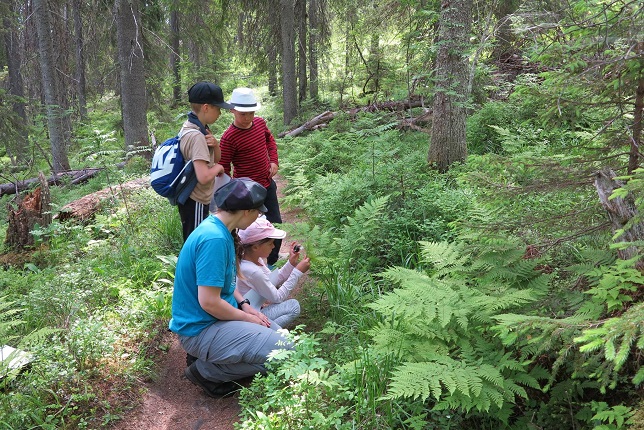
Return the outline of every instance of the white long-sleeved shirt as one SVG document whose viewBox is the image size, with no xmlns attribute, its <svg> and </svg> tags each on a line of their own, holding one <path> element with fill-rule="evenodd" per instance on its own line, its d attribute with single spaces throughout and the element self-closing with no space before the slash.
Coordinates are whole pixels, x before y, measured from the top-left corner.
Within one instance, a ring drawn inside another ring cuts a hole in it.
<svg viewBox="0 0 644 430">
<path fill-rule="evenodd" d="M 237 282 L 236 286 L 239 292 L 244 296 L 252 289 L 261 296 L 264 300 L 273 303 L 280 303 L 287 299 L 290 293 L 297 284 L 300 278 L 303 273 L 297 269 L 288 261 L 283 267 L 278 270 L 271 271 L 266 265 L 264 261 L 260 258 L 261 266 L 247 260 L 242 260 L 240 264 L 240 270 L 244 278 L 237 277 Z"/>
</svg>

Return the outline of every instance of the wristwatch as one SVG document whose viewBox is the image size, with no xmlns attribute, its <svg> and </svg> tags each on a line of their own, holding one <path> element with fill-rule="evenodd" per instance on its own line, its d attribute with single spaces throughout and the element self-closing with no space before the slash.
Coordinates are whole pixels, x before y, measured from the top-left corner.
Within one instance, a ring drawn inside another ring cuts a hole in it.
<svg viewBox="0 0 644 430">
<path fill-rule="evenodd" d="M 250 306 L 250 302 L 249 299 L 245 299 L 240 302 L 238 302 L 238 309 L 242 309 L 243 304 L 249 304 Z"/>
</svg>

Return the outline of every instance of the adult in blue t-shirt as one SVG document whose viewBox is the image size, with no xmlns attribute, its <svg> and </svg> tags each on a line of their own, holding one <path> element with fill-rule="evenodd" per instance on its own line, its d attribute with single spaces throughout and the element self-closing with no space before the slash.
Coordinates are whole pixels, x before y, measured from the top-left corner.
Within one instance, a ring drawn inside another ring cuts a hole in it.
<svg viewBox="0 0 644 430">
<path fill-rule="evenodd" d="M 188 354 L 197 358 L 185 370 L 186 377 L 212 397 L 227 395 L 239 388 L 233 381 L 267 371 L 264 364 L 272 350 L 293 347 L 278 331 L 280 327 L 250 305 L 236 289 L 235 282 L 241 247 L 236 229 L 244 229 L 256 220 L 266 209 L 263 205 L 267 189 L 247 178 L 232 179 L 217 191 L 214 197 L 218 209 L 205 220 L 191 233 L 180 252 L 176 266 L 171 318 L 169 329 L 178 334 L 181 345 Z"/>
</svg>

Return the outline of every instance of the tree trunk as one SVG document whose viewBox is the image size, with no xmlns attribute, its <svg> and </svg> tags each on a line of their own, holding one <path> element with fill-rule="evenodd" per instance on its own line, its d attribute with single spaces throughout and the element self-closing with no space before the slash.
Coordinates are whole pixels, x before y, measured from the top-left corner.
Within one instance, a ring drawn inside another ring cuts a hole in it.
<svg viewBox="0 0 644 430">
<path fill-rule="evenodd" d="M 490 57 L 496 61 L 503 61 L 513 55 L 516 51 L 515 42 L 516 38 L 511 26 L 511 15 L 516 12 L 521 3 L 521 0 L 506 0 L 498 2 L 494 12 L 498 19 L 495 34 L 495 42 L 493 50 Z"/>
<path fill-rule="evenodd" d="M 369 60 L 367 64 L 366 63 L 368 76 L 363 87 L 363 93 L 367 94 L 371 93 L 375 94 L 373 101 L 377 99 L 379 88 L 381 70 L 381 53 L 379 45 L 380 38 L 378 34 L 371 34 Z M 371 89 L 368 88 L 368 85 L 371 80 Z"/>
<path fill-rule="evenodd" d="M 318 10 L 318 0 L 309 0 L 309 44 L 308 42 L 309 53 L 308 57 L 309 61 L 309 95 L 312 100 L 317 100 L 319 96 L 318 77 L 318 39 L 319 33 Z"/>
<path fill-rule="evenodd" d="M 633 132 L 631 140 L 628 169 L 628 173 L 630 174 L 639 167 L 640 150 L 639 152 L 641 140 L 644 103 L 644 77 L 641 76 L 638 82 L 638 86 L 636 92 L 633 127 L 632 128 Z"/>
<path fill-rule="evenodd" d="M 280 17 L 282 41 L 282 86 L 283 90 L 284 120 L 284 124 L 287 125 L 297 116 L 297 85 L 295 67 L 294 28 L 294 0 L 280 0 Z"/>
<path fill-rule="evenodd" d="M 181 82 L 179 70 L 179 53 L 180 45 L 179 22 L 178 13 L 176 10 L 172 10 L 170 14 L 171 44 L 170 60 L 173 76 L 173 93 L 172 106 L 175 107 L 181 102 Z"/>
<path fill-rule="evenodd" d="M 33 3 L 36 26 L 38 36 L 39 60 L 41 71 L 44 96 L 47 109 L 47 117 L 53 163 L 52 167 L 55 174 L 70 169 L 64 137 L 63 117 L 64 113 L 59 104 L 60 96 L 58 88 L 58 81 L 56 75 L 56 67 L 53 60 L 53 55 L 52 33 L 48 5 L 46 0 L 34 0 Z"/>
<path fill-rule="evenodd" d="M 73 14 L 74 18 L 75 40 L 76 68 L 76 85 L 80 116 L 84 119 L 87 117 L 86 90 L 85 67 L 83 29 L 81 15 L 82 17 L 81 10 L 82 4 L 80 0 L 73 0 Z"/>
<path fill-rule="evenodd" d="M 12 138 L 4 140 L 5 146 L 8 154 L 13 164 L 21 164 L 25 162 L 28 137 L 27 116 L 26 118 L 25 104 L 22 100 L 24 97 L 24 89 L 22 77 L 20 70 L 22 59 L 22 50 L 19 44 L 19 38 L 16 30 L 15 19 L 12 19 L 15 8 L 13 2 L 4 2 L 7 8 L 11 10 L 11 16 L 8 14 L 3 17 L 4 33 L 4 42 L 6 55 L 9 86 L 9 93 L 12 97 L 12 109 L 17 118 L 18 123 L 13 126 L 15 133 L 12 133 Z"/>
<path fill-rule="evenodd" d="M 53 63 L 57 69 L 54 75 L 57 81 L 56 86 L 58 94 L 58 105 L 62 114 L 63 136 L 63 141 L 67 149 L 72 136 L 72 126 L 70 110 L 72 97 L 74 97 L 75 87 L 71 78 L 73 72 L 72 67 L 73 61 L 70 57 L 74 52 L 69 25 L 70 20 L 68 14 L 69 10 L 67 3 L 54 0 L 49 0 L 52 35 L 53 52 L 54 58 Z"/>
<path fill-rule="evenodd" d="M 610 198 L 616 188 L 620 188 L 624 185 L 620 180 L 616 179 L 616 174 L 608 168 L 605 168 L 595 174 L 595 186 L 598 193 L 601 204 L 605 209 L 613 227 L 613 232 L 624 230 L 624 233 L 616 239 L 617 242 L 634 243 L 641 242 L 644 238 L 644 225 L 640 222 L 635 223 L 625 230 L 625 226 L 637 216 L 637 210 L 633 195 L 630 193 L 624 197 Z M 627 260 L 634 257 L 638 254 L 638 246 L 630 246 L 626 248 L 618 250 L 618 256 L 622 259 Z"/>
<path fill-rule="evenodd" d="M 115 0 L 117 31 L 118 59 L 120 71 L 121 105 L 123 125 L 125 140 L 125 149 L 127 154 L 132 154 L 133 151 L 142 150 L 142 154 L 147 158 L 152 158 L 149 144 L 147 118 L 146 116 L 147 106 L 142 29 L 138 0 Z"/>
<path fill-rule="evenodd" d="M 467 156 L 466 137 L 466 111 L 464 105 L 468 98 L 467 90 L 468 68 L 468 37 L 470 31 L 472 0 L 454 0 L 442 3 L 441 8 L 435 87 L 435 93 L 433 107 L 433 121 L 430 146 L 428 154 L 428 163 L 442 172 L 447 171 L 452 163 L 465 161 Z"/>
<path fill-rule="evenodd" d="M 277 67 L 277 49 L 273 43 L 267 48 L 268 66 L 268 90 L 269 94 L 273 97 L 277 95 L 278 80 Z"/>
<path fill-rule="evenodd" d="M 298 23 L 298 41 L 297 45 L 298 49 L 298 101 L 301 102 L 306 99 L 307 83 L 307 35 L 306 0 L 296 0 L 296 20 Z"/>
</svg>

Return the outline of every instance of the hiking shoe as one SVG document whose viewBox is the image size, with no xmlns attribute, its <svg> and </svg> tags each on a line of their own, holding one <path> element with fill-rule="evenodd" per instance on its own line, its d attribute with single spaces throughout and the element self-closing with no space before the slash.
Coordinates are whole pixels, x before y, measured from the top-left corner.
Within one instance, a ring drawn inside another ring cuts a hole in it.
<svg viewBox="0 0 644 430">
<path fill-rule="evenodd" d="M 186 366 L 189 366 L 197 360 L 197 357 L 194 356 L 189 354 L 186 354 Z"/>
<path fill-rule="evenodd" d="M 241 388 L 235 383 L 231 381 L 222 383 L 215 383 L 204 378 L 198 371 L 196 367 L 196 363 L 193 363 L 184 370 L 184 375 L 194 384 L 202 388 L 207 395 L 215 398 L 228 396 Z"/>
</svg>

